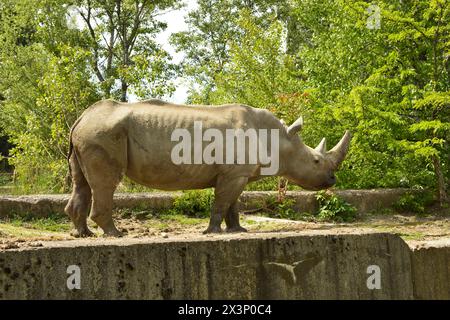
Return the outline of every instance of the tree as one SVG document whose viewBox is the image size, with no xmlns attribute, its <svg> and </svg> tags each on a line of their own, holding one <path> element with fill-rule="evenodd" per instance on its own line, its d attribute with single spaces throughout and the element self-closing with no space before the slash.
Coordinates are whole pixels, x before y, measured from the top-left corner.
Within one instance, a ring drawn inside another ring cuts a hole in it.
<svg viewBox="0 0 450 320">
<path fill-rule="evenodd" d="M 194 103 L 210 103 L 210 93 L 215 90 L 215 78 L 229 61 L 230 44 L 235 43 L 242 33 L 236 23 L 239 16 L 239 11 L 243 9 L 249 10 L 256 19 L 263 30 L 268 24 L 267 17 L 273 14 L 284 1 L 266 0 L 198 0 L 198 8 L 188 14 L 186 21 L 189 26 L 189 31 L 180 32 L 173 35 L 171 41 L 178 51 L 185 53 L 185 58 L 182 64 L 183 75 L 191 81 L 189 100 Z"/>
<path fill-rule="evenodd" d="M 3 2 L 0 24 L 0 35 L 3 45 L 0 49 L 0 91 L 5 99 L 1 102 L 0 125 L 14 146 L 10 153 L 9 163 L 14 166 L 16 181 L 29 191 L 40 189 L 55 191 L 60 191 L 67 171 L 66 156 L 68 130 L 75 119 L 87 106 L 99 98 L 95 86 L 90 83 L 87 61 L 88 52 L 78 47 L 73 48 L 71 45 L 79 40 L 77 33 L 67 27 L 64 22 L 66 13 L 61 1 L 32 1 L 25 0 Z"/>
<path fill-rule="evenodd" d="M 366 181 L 375 178 L 378 184 L 388 179 L 398 183 L 430 185 L 429 176 L 429 164 L 433 169 L 440 203 L 447 201 L 446 187 L 449 171 L 448 164 L 450 151 L 448 146 L 449 128 L 449 48 L 449 1 L 431 1 L 400 2 L 378 1 L 381 13 L 381 27 L 370 31 L 366 26 L 369 3 L 362 1 L 345 2 L 341 1 L 302 1 L 298 1 L 297 20 L 302 22 L 314 40 L 313 45 L 303 45 L 299 51 L 309 82 L 319 89 L 319 99 L 327 102 L 326 114 L 332 114 L 335 122 L 350 125 L 355 128 L 354 146 L 348 164 L 353 164 L 352 168 L 361 177 L 366 176 L 363 172 L 371 172 Z M 321 12 L 322 20 L 318 24 L 310 19 L 317 12 Z M 362 165 L 368 166 L 372 171 L 363 170 Z M 349 175 L 353 181 L 358 181 L 354 175 Z M 356 158 L 355 152 L 361 153 Z M 376 166 L 379 170 L 373 171 Z"/>
<path fill-rule="evenodd" d="M 116 97 L 122 101 L 127 101 L 129 88 L 136 95 L 143 98 L 158 97 L 172 93 L 175 89 L 170 80 L 175 76 L 176 68 L 170 61 L 170 55 L 158 45 L 154 39 L 157 34 L 166 28 L 165 24 L 157 20 L 158 16 L 179 6 L 175 0 L 77 0 L 72 8 L 74 13 L 78 13 L 85 25 L 85 30 L 87 38 L 87 44 L 92 53 L 91 59 L 91 65 L 105 97 Z M 118 88 L 114 88 L 118 80 L 120 83 Z"/>
</svg>

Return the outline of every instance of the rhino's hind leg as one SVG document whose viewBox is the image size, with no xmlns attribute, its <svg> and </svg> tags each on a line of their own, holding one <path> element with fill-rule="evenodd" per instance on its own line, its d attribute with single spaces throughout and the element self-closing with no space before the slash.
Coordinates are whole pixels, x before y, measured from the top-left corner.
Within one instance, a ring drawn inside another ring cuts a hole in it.
<svg viewBox="0 0 450 320">
<path fill-rule="evenodd" d="M 90 217 L 103 231 L 105 236 L 119 237 L 123 235 L 115 226 L 112 216 L 113 199 L 114 189 L 111 190 L 110 188 L 102 189 L 93 189 L 93 200 L 91 212 Z"/>
<path fill-rule="evenodd" d="M 97 148 L 86 154 L 85 161 L 83 161 L 84 168 L 86 169 L 86 177 L 92 192 L 92 205 L 90 215 L 91 220 L 95 222 L 103 231 L 105 236 L 110 236 L 117 237 L 122 236 L 122 233 L 116 228 L 112 217 L 113 201 L 113 195 L 115 190 L 123 175 L 123 166 L 119 164 L 119 161 L 108 156 L 106 152 L 100 148 Z"/>
<path fill-rule="evenodd" d="M 210 221 L 208 228 L 203 233 L 218 233 L 222 232 L 221 225 L 222 221 L 232 206 L 237 200 L 239 196 L 243 190 L 248 180 L 248 177 L 237 177 L 233 178 L 227 177 L 219 177 L 217 184 L 215 188 L 215 199 L 213 207 L 211 214 Z"/>
<path fill-rule="evenodd" d="M 247 232 L 247 229 L 246 229 L 240 225 L 239 218 L 238 204 L 237 201 L 232 205 L 231 205 L 225 217 L 226 227 L 226 232 Z"/>
<path fill-rule="evenodd" d="M 89 185 L 84 176 L 75 153 L 73 153 L 70 159 L 71 175 L 72 175 L 73 189 L 71 196 L 68 203 L 65 208 L 65 212 L 70 216 L 75 228 L 71 233 L 74 237 L 86 237 L 94 235 L 89 229 L 87 225 L 87 218 L 91 202 L 91 190 Z"/>
</svg>

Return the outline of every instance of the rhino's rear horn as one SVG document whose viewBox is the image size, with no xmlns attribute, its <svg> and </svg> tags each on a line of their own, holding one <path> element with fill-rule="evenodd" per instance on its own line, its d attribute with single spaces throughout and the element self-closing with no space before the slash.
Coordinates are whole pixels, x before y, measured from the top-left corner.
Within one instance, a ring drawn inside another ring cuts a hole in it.
<svg viewBox="0 0 450 320">
<path fill-rule="evenodd" d="M 315 149 L 315 150 L 324 155 L 325 155 L 327 150 L 326 149 L 326 138 L 323 138 L 319 144 Z"/>
<path fill-rule="evenodd" d="M 340 164 L 341 164 L 345 157 L 348 151 L 349 146 L 350 144 L 351 136 L 350 131 L 346 130 L 344 135 L 335 147 L 334 147 L 329 151 L 327 153 L 328 156 L 334 165 L 335 170 Z"/>
</svg>

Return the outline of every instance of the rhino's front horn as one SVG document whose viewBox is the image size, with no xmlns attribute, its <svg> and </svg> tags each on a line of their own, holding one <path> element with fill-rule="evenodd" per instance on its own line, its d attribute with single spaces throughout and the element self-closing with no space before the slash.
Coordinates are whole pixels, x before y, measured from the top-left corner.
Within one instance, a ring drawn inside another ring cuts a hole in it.
<svg viewBox="0 0 450 320">
<path fill-rule="evenodd" d="M 345 157 L 348 151 L 349 146 L 350 144 L 351 136 L 350 131 L 346 130 L 344 135 L 335 147 L 334 147 L 329 151 L 327 153 L 328 157 L 330 158 L 334 165 L 335 170 L 340 164 L 341 164 Z"/>
<path fill-rule="evenodd" d="M 319 144 L 319 145 L 314 149 L 320 153 L 325 155 L 326 153 L 326 138 L 323 138 Z"/>
</svg>

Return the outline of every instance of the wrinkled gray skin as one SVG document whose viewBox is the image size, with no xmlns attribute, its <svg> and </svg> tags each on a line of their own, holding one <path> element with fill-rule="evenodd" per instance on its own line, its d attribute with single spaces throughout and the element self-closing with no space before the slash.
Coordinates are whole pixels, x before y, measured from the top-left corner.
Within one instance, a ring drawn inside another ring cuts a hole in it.
<svg viewBox="0 0 450 320">
<path fill-rule="evenodd" d="M 155 99 L 136 103 L 121 103 L 109 100 L 101 101 L 89 107 L 75 123 L 71 129 L 69 160 L 73 183 L 73 192 L 65 210 L 75 225 L 74 235 L 83 237 L 93 235 L 87 226 L 87 216 L 90 208 L 90 218 L 101 227 L 107 236 L 121 236 L 115 226 L 112 217 L 113 193 L 124 175 L 145 186 L 166 190 L 200 189 L 211 187 L 215 187 L 215 202 L 213 206 L 209 226 L 204 233 L 221 232 L 221 223 L 224 218 L 228 232 L 247 231 L 239 225 L 239 216 L 237 210 L 237 199 L 248 182 L 260 179 L 260 164 L 242 165 L 232 164 L 187 164 L 175 165 L 171 160 L 171 151 L 176 142 L 171 142 L 171 135 L 174 129 L 186 127 L 192 134 L 194 121 L 203 121 L 203 129 L 216 128 L 220 130 L 242 128 L 279 129 L 280 149 L 278 176 L 283 176 L 293 183 L 308 189 L 322 189 L 332 186 L 335 182 L 334 172 L 345 157 L 350 141 L 350 135 L 347 131 L 336 147 L 327 152 L 324 139 L 315 150 L 307 146 L 302 142 L 297 133 L 301 128 L 302 120 L 298 120 L 289 128 L 268 111 L 237 104 L 212 107 L 175 105 Z"/>
</svg>

